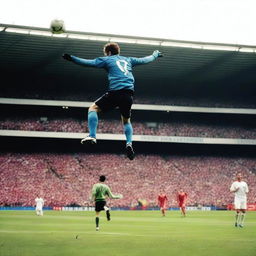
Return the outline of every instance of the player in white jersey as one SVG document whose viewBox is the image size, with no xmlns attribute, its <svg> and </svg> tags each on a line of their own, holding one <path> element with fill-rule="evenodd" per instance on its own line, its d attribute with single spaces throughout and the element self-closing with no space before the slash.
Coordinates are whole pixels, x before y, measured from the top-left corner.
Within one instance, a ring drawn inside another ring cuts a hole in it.
<svg viewBox="0 0 256 256">
<path fill-rule="evenodd" d="M 41 198 L 38 194 L 35 200 L 36 205 L 36 209 L 34 210 L 36 210 L 36 214 L 39 216 L 43 216 L 43 208 L 44 204 L 44 200 L 45 199 Z"/>
<path fill-rule="evenodd" d="M 249 191 L 247 183 L 244 181 L 242 181 L 242 177 L 241 173 L 238 173 L 236 177 L 238 179 L 234 182 L 233 182 L 230 188 L 230 191 L 235 193 L 234 204 L 236 212 L 235 219 L 235 227 L 239 227 L 238 226 L 242 228 L 244 223 L 245 214 L 247 207 L 247 194 Z"/>
</svg>

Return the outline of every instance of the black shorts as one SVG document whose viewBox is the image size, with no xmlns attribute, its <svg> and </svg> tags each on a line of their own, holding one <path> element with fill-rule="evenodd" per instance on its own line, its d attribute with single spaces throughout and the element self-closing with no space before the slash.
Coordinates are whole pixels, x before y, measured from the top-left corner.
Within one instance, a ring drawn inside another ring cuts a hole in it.
<svg viewBox="0 0 256 256">
<path fill-rule="evenodd" d="M 114 109 L 118 107 L 122 116 L 126 118 L 130 118 L 131 116 L 131 107 L 133 103 L 133 93 L 135 93 L 131 90 L 119 90 L 115 91 L 110 91 L 106 93 L 98 99 L 94 103 L 104 112 Z"/>
<path fill-rule="evenodd" d="M 98 212 L 105 210 L 104 209 L 105 204 L 106 206 L 106 201 L 96 201 L 95 204 L 95 211 Z"/>
</svg>

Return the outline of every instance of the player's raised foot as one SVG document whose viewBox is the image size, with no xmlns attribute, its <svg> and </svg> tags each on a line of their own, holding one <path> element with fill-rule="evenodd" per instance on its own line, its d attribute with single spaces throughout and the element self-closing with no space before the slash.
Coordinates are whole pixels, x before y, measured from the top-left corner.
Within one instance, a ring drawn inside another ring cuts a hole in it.
<svg viewBox="0 0 256 256">
<path fill-rule="evenodd" d="M 96 227 L 96 231 L 99 231 L 99 227 Z"/>
<path fill-rule="evenodd" d="M 86 137 L 81 140 L 81 144 L 88 144 L 95 145 L 97 142 L 96 138 L 89 136 Z"/>
<path fill-rule="evenodd" d="M 110 215 L 109 209 L 108 211 L 107 209 L 106 214 L 107 220 L 110 221 L 111 220 Z"/>
<path fill-rule="evenodd" d="M 135 154 L 132 146 L 132 143 L 127 143 L 126 146 L 126 154 L 129 159 L 132 160 L 135 158 Z"/>
</svg>

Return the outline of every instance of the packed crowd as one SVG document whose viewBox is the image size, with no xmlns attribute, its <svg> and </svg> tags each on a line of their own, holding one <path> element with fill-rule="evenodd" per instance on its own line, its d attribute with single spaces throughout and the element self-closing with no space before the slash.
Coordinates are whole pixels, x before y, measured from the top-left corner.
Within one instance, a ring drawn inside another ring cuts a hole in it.
<svg viewBox="0 0 256 256">
<path fill-rule="evenodd" d="M 44 198 L 47 206 L 86 205 L 92 205 L 89 199 L 92 185 L 98 182 L 98 177 L 103 174 L 107 176 L 106 183 L 110 185 L 113 193 L 121 193 L 124 197 L 120 200 L 110 200 L 110 206 L 136 206 L 139 199 L 143 199 L 151 206 L 157 205 L 157 195 L 162 190 L 166 191 L 169 201 L 169 206 L 177 206 L 176 197 L 176 191 L 181 188 L 188 193 L 188 205 L 212 205 L 223 206 L 233 202 L 233 194 L 229 192 L 230 185 L 234 181 L 236 172 L 241 172 L 249 186 L 248 202 L 255 203 L 256 197 L 256 162 L 254 158 L 211 157 L 207 156 L 196 157 L 178 156 L 140 155 L 132 162 L 126 159 L 123 155 L 107 154 L 58 154 L 44 153 L 33 154 L 1 153 L 0 158 L 0 205 L 10 205 L 33 206 L 34 200 L 38 194 Z"/>
<path fill-rule="evenodd" d="M 150 96 L 142 95 L 135 94 L 134 101 L 135 104 L 149 104 L 168 105 L 183 106 L 206 107 L 215 107 L 238 108 L 256 108 L 256 104 L 255 101 L 240 97 L 240 99 L 228 96 L 224 98 L 218 97 L 212 97 L 210 94 L 210 97 L 204 96 L 198 98 L 194 95 L 185 97 L 178 96 L 176 97 L 172 95 L 166 95 L 166 97 L 161 97 L 155 94 Z M 11 90 L 10 93 L 5 91 L 1 93 L 0 90 L 0 97 L 11 98 L 20 98 L 50 100 L 78 101 L 87 101 L 92 102 L 101 96 L 102 92 L 98 93 L 85 91 L 75 94 L 74 95 L 74 91 L 66 91 L 68 92 L 59 91 L 49 94 L 49 92 L 44 90 L 36 93 L 33 91 L 29 92 L 28 90 L 22 91 L 18 91 Z"/>
<path fill-rule="evenodd" d="M 175 136 L 204 137 L 229 138 L 256 139 L 256 128 L 248 127 L 240 125 L 241 126 L 233 126 L 215 123 L 214 125 L 190 121 L 184 122 L 178 120 L 168 123 L 158 122 L 153 123 L 141 122 L 133 122 L 134 134 L 141 135 Z M 87 121 L 83 121 L 69 118 L 64 119 L 47 119 L 47 121 L 32 119 L 9 119 L 1 120 L 0 125 L 0 129 L 15 130 L 38 131 L 70 132 L 88 132 L 87 125 Z M 100 119 L 98 127 L 98 133 L 104 133 L 119 134 L 123 133 L 123 126 L 121 125 L 121 121 L 115 120 L 108 120 Z"/>
</svg>

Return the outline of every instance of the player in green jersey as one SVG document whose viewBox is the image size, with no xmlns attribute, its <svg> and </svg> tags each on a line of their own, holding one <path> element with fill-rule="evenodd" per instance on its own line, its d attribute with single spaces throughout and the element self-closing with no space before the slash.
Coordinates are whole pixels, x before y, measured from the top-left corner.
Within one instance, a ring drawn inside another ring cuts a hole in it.
<svg viewBox="0 0 256 256">
<path fill-rule="evenodd" d="M 108 197 L 114 199 L 120 199 L 124 197 L 121 194 L 117 195 L 113 195 L 109 187 L 105 184 L 104 183 L 106 179 L 107 178 L 103 175 L 101 175 L 99 179 L 100 182 L 96 184 L 94 184 L 92 190 L 92 194 L 91 199 L 95 201 L 95 205 L 96 219 L 95 218 L 96 224 L 96 231 L 100 230 L 99 229 L 99 217 L 100 211 L 105 210 L 106 212 L 107 220 L 110 221 L 110 214 L 109 209 L 106 204 L 106 197 Z"/>
</svg>

